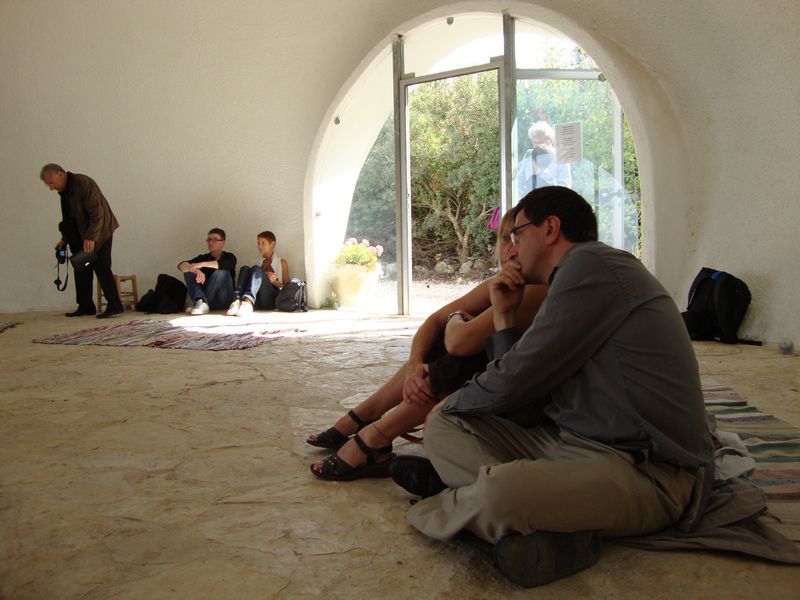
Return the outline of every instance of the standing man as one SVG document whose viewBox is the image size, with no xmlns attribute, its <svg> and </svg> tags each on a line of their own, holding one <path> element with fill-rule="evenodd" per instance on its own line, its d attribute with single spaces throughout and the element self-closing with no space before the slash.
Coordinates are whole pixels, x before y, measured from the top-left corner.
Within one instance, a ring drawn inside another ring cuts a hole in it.
<svg viewBox="0 0 800 600">
<path fill-rule="evenodd" d="M 95 315 L 96 309 L 93 297 L 93 274 L 95 274 L 108 304 L 105 312 L 96 316 L 104 319 L 122 313 L 124 308 L 121 302 L 112 270 L 112 250 L 113 234 L 119 224 L 101 190 L 93 179 L 85 175 L 66 172 L 58 164 L 49 163 L 41 169 L 40 178 L 50 189 L 58 192 L 61 201 L 62 221 L 58 226 L 63 236 L 56 246 L 56 251 L 68 245 L 72 254 L 95 251 L 98 258 L 75 274 L 76 299 L 78 306 L 76 311 L 64 315 L 68 317 Z"/>
<path fill-rule="evenodd" d="M 189 312 L 193 315 L 207 314 L 211 310 L 226 310 L 234 298 L 234 283 L 237 258 L 234 254 L 223 251 L 226 240 L 225 230 L 214 228 L 208 232 L 206 240 L 209 252 L 178 264 L 178 269 L 183 273 L 188 293 L 192 303 Z"/>
<path fill-rule="evenodd" d="M 501 572 L 513 582 L 532 588 L 593 565 L 599 555 L 602 538 L 646 535 L 673 525 L 688 533 L 704 511 L 713 476 L 713 451 L 705 414 L 697 360 L 677 306 L 663 287 L 633 255 L 597 242 L 597 222 L 589 204 L 572 190 L 556 186 L 533 190 L 518 205 L 507 264 L 489 285 L 496 330 L 485 342 L 491 359 L 485 371 L 437 405 L 427 423 L 424 445 L 430 460 L 401 456 L 392 461 L 389 474 L 405 489 L 424 498 L 409 510 L 409 522 L 428 536 L 447 541 L 464 529 L 495 545 L 495 561 Z M 550 283 L 549 293 L 531 327 L 521 335 L 515 325 L 524 286 Z"/>
<path fill-rule="evenodd" d="M 545 121 L 539 121 L 532 124 L 528 131 L 528 135 L 531 141 L 532 149 L 528 150 L 518 166 L 518 191 L 520 199 L 533 190 L 539 188 L 553 185 L 570 187 L 572 182 L 570 164 L 556 164 L 554 142 L 555 134 L 551 125 Z"/>
</svg>

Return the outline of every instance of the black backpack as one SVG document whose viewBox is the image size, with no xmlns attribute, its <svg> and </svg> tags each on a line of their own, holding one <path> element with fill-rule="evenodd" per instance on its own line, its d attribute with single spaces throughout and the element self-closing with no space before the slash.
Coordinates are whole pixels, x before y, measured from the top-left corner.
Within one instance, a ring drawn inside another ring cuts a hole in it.
<svg viewBox="0 0 800 600">
<path fill-rule="evenodd" d="M 187 289 L 184 283 L 176 278 L 166 274 L 159 274 L 155 290 L 151 289 L 140 299 L 136 306 L 136 311 L 147 313 L 155 313 L 166 314 L 182 312 L 186 303 Z"/>
<path fill-rule="evenodd" d="M 682 315 L 691 339 L 696 340 L 714 340 L 725 343 L 734 344 L 738 342 L 760 345 L 760 342 L 738 339 L 738 328 L 742 321 L 751 300 L 751 294 L 746 284 L 729 273 L 710 268 L 702 268 L 690 286 L 687 309 Z"/>
<path fill-rule="evenodd" d="M 295 278 L 293 278 L 284 284 L 277 295 L 276 304 L 277 309 L 284 312 L 306 312 L 308 308 L 306 292 L 306 283 Z"/>
</svg>

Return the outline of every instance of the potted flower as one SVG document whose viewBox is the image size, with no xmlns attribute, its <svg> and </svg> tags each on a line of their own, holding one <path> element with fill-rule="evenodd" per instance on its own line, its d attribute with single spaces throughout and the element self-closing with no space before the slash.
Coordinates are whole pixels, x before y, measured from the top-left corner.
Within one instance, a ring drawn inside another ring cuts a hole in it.
<svg viewBox="0 0 800 600">
<path fill-rule="evenodd" d="M 346 265 L 345 264 L 365 266 L 368 272 L 374 271 L 378 261 L 378 257 L 383 253 L 383 247 L 379 245 L 371 246 L 369 240 L 364 239 L 359 243 L 356 239 L 351 237 L 344 243 L 337 256 L 332 262 L 334 264 Z"/>
<path fill-rule="evenodd" d="M 349 238 L 344 243 L 338 254 L 332 262 L 332 286 L 334 292 L 343 306 L 357 307 L 362 305 L 367 301 L 374 291 L 380 271 L 378 257 L 384 252 L 381 245 L 371 245 L 368 239 L 362 239 L 360 243 L 354 238 Z"/>
</svg>

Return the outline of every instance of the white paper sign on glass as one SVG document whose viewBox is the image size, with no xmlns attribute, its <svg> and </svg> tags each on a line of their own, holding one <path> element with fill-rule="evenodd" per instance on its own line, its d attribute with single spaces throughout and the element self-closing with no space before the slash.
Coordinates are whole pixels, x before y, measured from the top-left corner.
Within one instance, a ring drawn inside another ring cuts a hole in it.
<svg viewBox="0 0 800 600">
<path fill-rule="evenodd" d="M 554 126 L 555 132 L 556 164 L 574 164 L 583 162 L 582 149 L 582 130 L 580 121 L 572 123 L 558 124 Z"/>
</svg>

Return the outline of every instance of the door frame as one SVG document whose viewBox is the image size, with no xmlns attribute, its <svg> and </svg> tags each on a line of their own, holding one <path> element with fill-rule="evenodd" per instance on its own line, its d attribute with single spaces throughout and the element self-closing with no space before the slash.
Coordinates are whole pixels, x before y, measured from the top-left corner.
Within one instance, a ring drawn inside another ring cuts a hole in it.
<svg viewBox="0 0 800 600">
<path fill-rule="evenodd" d="M 500 174 L 511 172 L 506 167 L 507 144 L 504 125 L 502 117 L 506 101 L 503 82 L 505 69 L 502 58 L 492 58 L 489 63 L 421 76 L 410 74 L 401 75 L 397 80 L 395 99 L 397 110 L 395 114 L 395 154 L 399 159 L 395 161 L 397 198 L 396 212 L 397 224 L 397 236 L 398 313 L 406 315 L 411 314 L 411 296 L 410 292 L 412 272 L 411 241 L 411 176 L 410 153 L 410 119 L 408 103 L 409 88 L 421 84 L 446 79 L 491 71 L 498 71 L 497 77 L 500 127 Z M 510 196 L 510 189 L 506 190 L 506 178 L 501 176 L 501 197 Z"/>
</svg>

